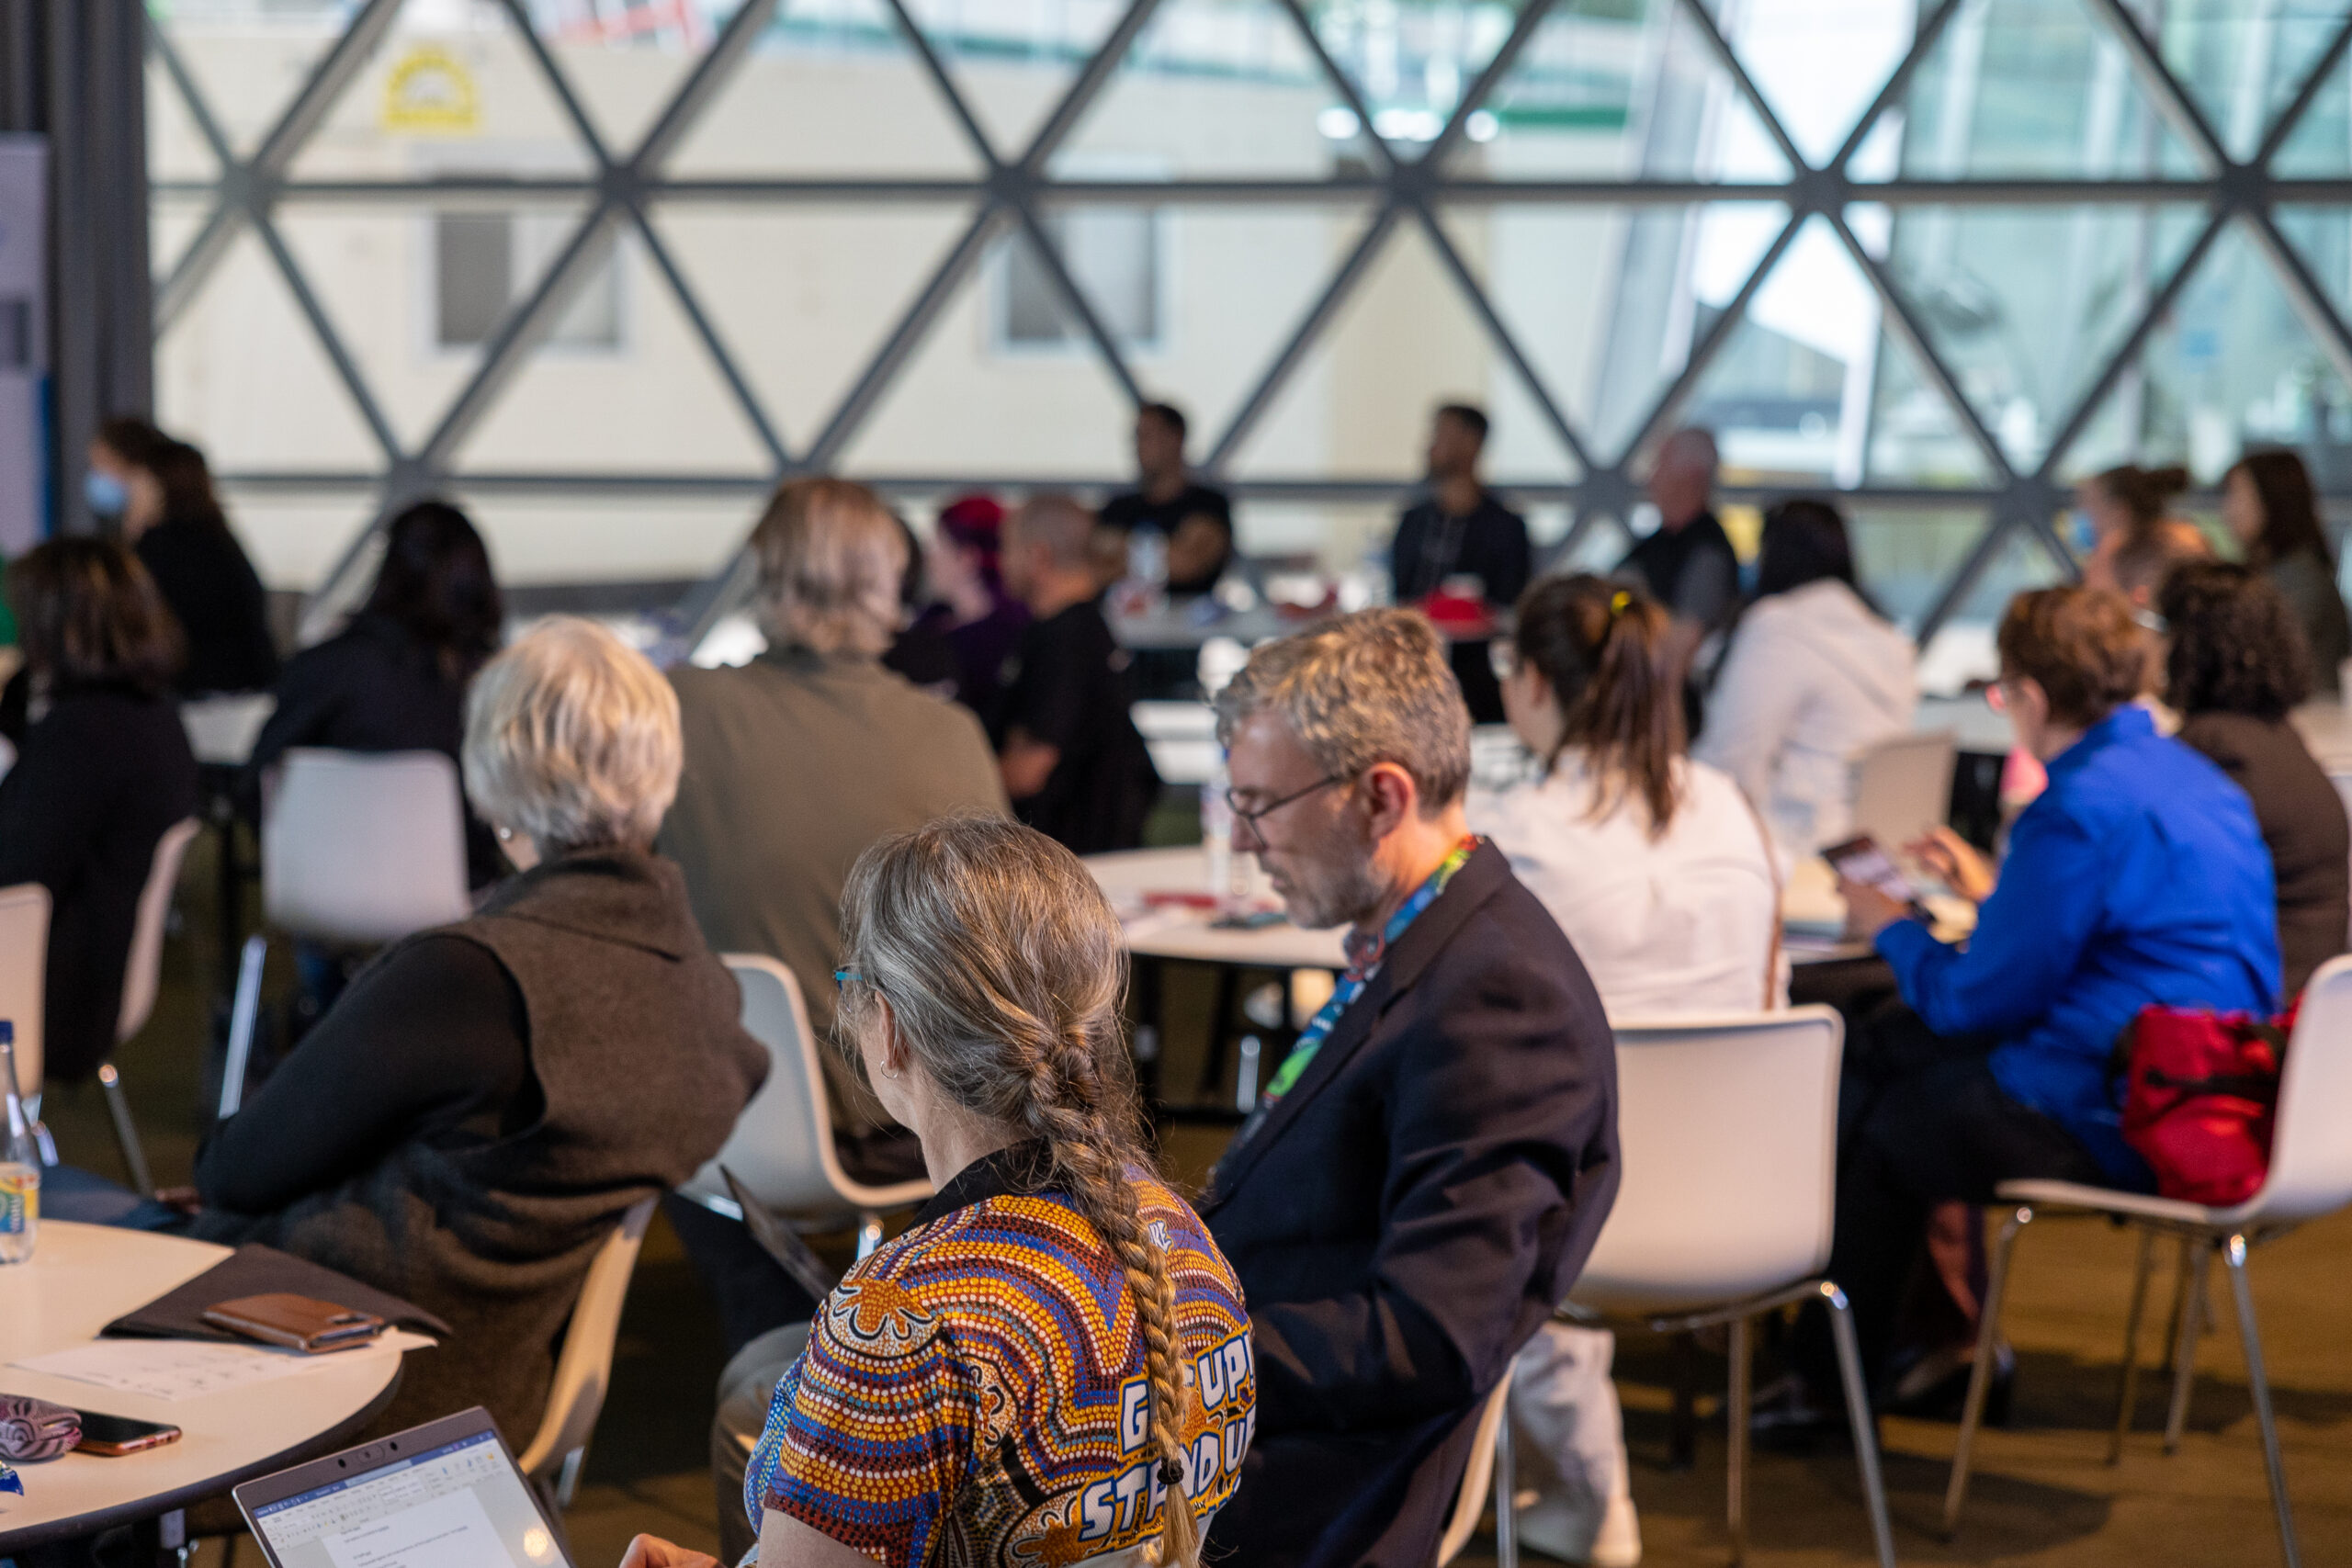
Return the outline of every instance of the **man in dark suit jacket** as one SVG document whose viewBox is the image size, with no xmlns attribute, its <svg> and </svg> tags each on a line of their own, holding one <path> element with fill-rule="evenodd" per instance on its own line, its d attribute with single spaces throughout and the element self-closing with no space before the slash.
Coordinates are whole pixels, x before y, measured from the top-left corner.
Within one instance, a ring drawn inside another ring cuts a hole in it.
<svg viewBox="0 0 2352 1568">
<path fill-rule="evenodd" d="M 1261 647 L 1218 699 L 1220 734 L 1229 750 L 1238 850 L 1257 853 L 1297 925 L 1346 925 L 1351 967 L 1216 1170 L 1201 1212 L 1243 1282 L 1255 1334 L 1259 1423 L 1238 1495 L 1215 1520 L 1209 1551 L 1257 1568 L 1423 1568 L 1431 1560 L 1470 1453 L 1477 1413 L 1518 1350 L 1570 1290 L 1618 1186 L 1612 1038 L 1595 991 L 1567 939 L 1496 849 L 1466 833 L 1462 799 L 1468 774 L 1468 720 L 1434 629 L 1411 611 L 1375 609 Z"/>
</svg>

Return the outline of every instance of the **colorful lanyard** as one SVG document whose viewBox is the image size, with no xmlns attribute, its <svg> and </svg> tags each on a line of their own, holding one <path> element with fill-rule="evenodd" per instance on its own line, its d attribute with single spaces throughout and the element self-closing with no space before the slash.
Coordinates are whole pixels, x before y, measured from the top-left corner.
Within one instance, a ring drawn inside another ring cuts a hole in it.
<svg viewBox="0 0 2352 1568">
<path fill-rule="evenodd" d="M 1237 1145 L 1254 1134 L 1273 1107 L 1302 1077 L 1345 1011 L 1377 972 L 1385 953 L 1419 916 L 1442 894 L 1449 882 L 1483 840 L 1475 834 L 1463 839 L 1374 936 L 1351 930 L 1342 939 L 1348 964 L 1331 996 L 1306 1026 L 1262 1094 L 1260 1102 L 1235 1138 Z"/>
</svg>

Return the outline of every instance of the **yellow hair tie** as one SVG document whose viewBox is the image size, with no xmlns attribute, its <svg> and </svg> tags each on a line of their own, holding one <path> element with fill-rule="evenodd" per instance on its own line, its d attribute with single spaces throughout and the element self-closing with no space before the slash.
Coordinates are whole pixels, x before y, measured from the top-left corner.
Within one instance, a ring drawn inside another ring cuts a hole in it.
<svg viewBox="0 0 2352 1568">
<path fill-rule="evenodd" d="M 1621 590 L 1614 594 L 1610 603 L 1610 613 L 1612 619 L 1622 615 L 1631 604 L 1629 592 Z"/>
</svg>

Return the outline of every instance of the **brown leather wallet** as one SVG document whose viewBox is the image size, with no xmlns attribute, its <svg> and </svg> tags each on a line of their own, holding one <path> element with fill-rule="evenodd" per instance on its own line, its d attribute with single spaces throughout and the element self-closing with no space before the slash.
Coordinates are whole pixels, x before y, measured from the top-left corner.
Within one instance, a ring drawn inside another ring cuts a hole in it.
<svg viewBox="0 0 2352 1568">
<path fill-rule="evenodd" d="M 203 1321 L 256 1340 L 315 1354 L 357 1348 L 372 1342 L 387 1326 L 384 1318 L 317 1299 L 286 1292 L 242 1297 L 220 1303 L 203 1312 Z"/>
</svg>

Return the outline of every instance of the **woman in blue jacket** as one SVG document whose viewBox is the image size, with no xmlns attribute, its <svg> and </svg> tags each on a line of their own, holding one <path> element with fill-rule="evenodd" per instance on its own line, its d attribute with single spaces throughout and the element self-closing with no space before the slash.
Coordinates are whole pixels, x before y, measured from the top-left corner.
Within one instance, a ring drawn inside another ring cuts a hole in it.
<svg viewBox="0 0 2352 1568">
<path fill-rule="evenodd" d="M 2017 820 L 1998 882 L 1965 851 L 1941 854 L 1956 890 L 1980 900 L 1978 926 L 1965 947 L 1944 943 L 1884 894 L 1846 882 L 1850 923 L 1890 964 L 1908 1010 L 1875 1024 L 1849 1055 L 1840 1117 L 1849 1133 L 1839 1172 L 1835 1241 L 1827 1272 L 1850 1298 L 1867 1371 L 1878 1376 L 1929 1207 L 1942 1199 L 1987 1203 L 2004 1179 L 2058 1179 L 2144 1190 L 2154 1185 L 2146 1166 L 2121 1138 L 2118 1037 L 2146 1005 L 2267 1011 L 2277 1005 L 2280 974 L 2270 863 L 2247 796 L 2202 754 L 2156 733 L 2150 712 L 2133 701 L 2145 679 L 2146 639 L 2120 596 L 2066 586 L 2019 594 L 1998 631 L 1998 694 L 2021 746 L 2047 766 L 2049 787 Z M 1830 1390 L 1834 1363 L 1826 1323 L 1807 1325 L 1798 1348 L 1813 1386 Z"/>
</svg>

